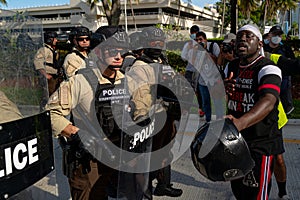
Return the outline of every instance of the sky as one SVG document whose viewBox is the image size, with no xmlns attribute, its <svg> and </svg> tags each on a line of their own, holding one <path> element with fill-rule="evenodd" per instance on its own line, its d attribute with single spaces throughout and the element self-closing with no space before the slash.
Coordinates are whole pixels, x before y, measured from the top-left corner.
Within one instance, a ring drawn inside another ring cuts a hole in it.
<svg viewBox="0 0 300 200">
<path fill-rule="evenodd" d="M 0 8 L 4 9 L 19 8 L 29 7 L 36 6 L 41 6 L 58 5 L 69 4 L 70 0 L 6 0 L 7 2 L 7 6 L 0 4 Z M 218 0 L 192 0 L 192 3 L 198 6 L 203 7 L 204 7 L 205 4 L 215 4 L 213 3 L 220 1 Z M 186 0 L 183 1 L 186 2 Z"/>
</svg>

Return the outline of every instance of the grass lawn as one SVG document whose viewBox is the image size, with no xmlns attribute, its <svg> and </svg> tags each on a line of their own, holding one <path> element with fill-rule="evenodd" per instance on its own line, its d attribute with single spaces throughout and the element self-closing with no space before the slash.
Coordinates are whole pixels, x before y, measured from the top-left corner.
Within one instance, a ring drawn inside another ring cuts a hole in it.
<svg viewBox="0 0 300 200">
<path fill-rule="evenodd" d="M 289 115 L 288 116 L 289 119 L 300 119 L 300 100 L 296 99 L 294 99 L 293 101 L 294 105 L 294 109 L 295 108 L 293 112 Z"/>
</svg>

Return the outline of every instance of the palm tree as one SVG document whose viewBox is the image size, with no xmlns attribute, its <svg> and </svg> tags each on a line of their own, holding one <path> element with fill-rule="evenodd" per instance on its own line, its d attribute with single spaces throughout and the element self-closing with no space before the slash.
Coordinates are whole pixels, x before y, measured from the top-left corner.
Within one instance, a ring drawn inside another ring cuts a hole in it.
<svg viewBox="0 0 300 200">
<path fill-rule="evenodd" d="M 285 16 L 287 11 L 296 9 L 298 4 L 298 1 L 294 0 L 280 0 L 276 1 L 276 2 L 278 6 L 278 10 L 280 11 L 282 17 L 281 20 L 281 24 L 283 24 L 283 19 L 284 21 L 283 17 Z"/>
<path fill-rule="evenodd" d="M 7 5 L 7 4 L 6 0 L 0 0 L 0 3 L 6 5 Z"/>
<path fill-rule="evenodd" d="M 130 1 L 131 12 L 134 24 L 135 30 L 136 32 L 137 30 L 136 21 L 135 20 L 135 16 L 132 4 L 132 0 L 128 0 Z M 140 1 L 136 0 L 135 0 L 137 4 L 139 2 Z"/>
<path fill-rule="evenodd" d="M 242 14 L 246 16 L 246 19 L 249 21 L 250 20 L 251 12 L 255 10 L 259 7 L 260 3 L 260 1 L 258 0 L 241 0 L 237 3 L 239 3 L 239 10 Z"/>
<path fill-rule="evenodd" d="M 225 16 L 225 12 L 226 0 L 223 0 L 223 6 L 222 19 L 222 23 L 220 35 L 221 34 L 222 36 L 224 27 Z"/>
<path fill-rule="evenodd" d="M 101 0 L 108 23 L 108 25 L 119 25 L 119 20 L 121 13 L 121 7 L 120 0 Z M 91 5 L 91 9 L 94 8 L 95 5 L 101 1 L 99 0 L 87 0 L 87 3 Z"/>
</svg>

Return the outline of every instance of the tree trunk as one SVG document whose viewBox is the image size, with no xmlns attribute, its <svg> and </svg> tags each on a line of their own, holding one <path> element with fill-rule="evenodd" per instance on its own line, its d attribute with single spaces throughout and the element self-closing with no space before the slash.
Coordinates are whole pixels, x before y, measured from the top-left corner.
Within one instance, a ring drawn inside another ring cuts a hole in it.
<svg viewBox="0 0 300 200">
<path fill-rule="evenodd" d="M 269 0 L 266 0 L 265 6 L 264 9 L 263 23 L 263 31 L 265 29 L 265 25 L 267 16 L 267 10 L 269 6 Z"/>
<path fill-rule="evenodd" d="M 180 25 L 179 22 L 180 24 L 180 12 L 181 4 L 181 0 L 178 0 L 178 20 L 177 24 L 178 28 Z"/>
<path fill-rule="evenodd" d="M 230 0 L 231 8 L 231 31 L 229 32 L 236 34 L 237 30 L 236 31 L 237 27 L 237 0 Z"/>
<path fill-rule="evenodd" d="M 110 9 L 109 5 L 109 1 L 107 0 L 101 0 L 103 5 L 107 20 L 108 21 L 108 25 L 112 25 L 116 26 L 119 25 L 119 20 L 121 13 L 121 11 L 120 0 L 112 0 L 111 9 Z"/>
<path fill-rule="evenodd" d="M 130 0 L 130 4 L 132 16 L 134 24 L 135 30 L 136 32 L 137 30 L 136 21 L 135 20 L 135 16 L 132 4 L 132 0 Z"/>
<path fill-rule="evenodd" d="M 222 18 L 222 22 L 220 34 L 222 36 L 224 33 L 224 29 L 223 31 L 224 27 L 225 16 L 225 12 L 226 0 L 223 0 L 223 9 Z"/>
</svg>

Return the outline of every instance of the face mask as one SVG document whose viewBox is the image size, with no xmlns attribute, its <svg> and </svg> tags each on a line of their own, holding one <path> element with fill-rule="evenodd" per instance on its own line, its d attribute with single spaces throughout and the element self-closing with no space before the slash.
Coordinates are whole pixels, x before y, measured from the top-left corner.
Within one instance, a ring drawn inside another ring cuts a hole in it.
<svg viewBox="0 0 300 200">
<path fill-rule="evenodd" d="M 275 44 L 279 44 L 281 42 L 281 38 L 279 36 L 275 36 L 271 38 L 272 43 Z"/>
<path fill-rule="evenodd" d="M 190 38 L 193 40 L 197 39 L 196 38 L 196 33 L 192 34 L 191 33 Z"/>
<path fill-rule="evenodd" d="M 269 42 L 269 39 L 264 39 L 264 43 L 267 44 L 269 44 L 270 40 Z"/>
<path fill-rule="evenodd" d="M 144 51 L 144 54 L 153 59 L 156 59 L 161 55 L 162 51 L 161 49 L 146 48 Z"/>
</svg>

